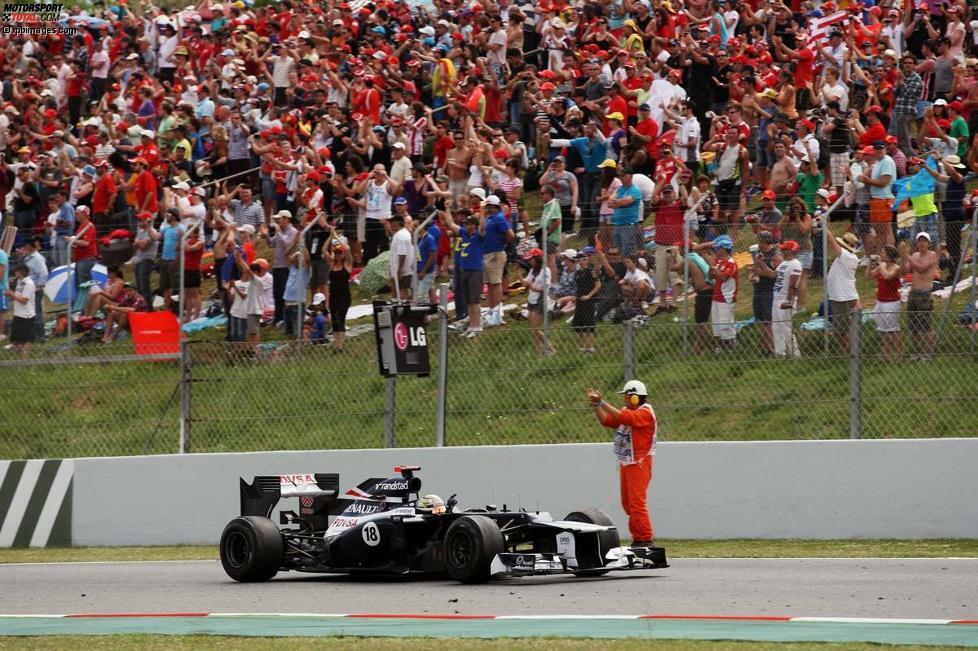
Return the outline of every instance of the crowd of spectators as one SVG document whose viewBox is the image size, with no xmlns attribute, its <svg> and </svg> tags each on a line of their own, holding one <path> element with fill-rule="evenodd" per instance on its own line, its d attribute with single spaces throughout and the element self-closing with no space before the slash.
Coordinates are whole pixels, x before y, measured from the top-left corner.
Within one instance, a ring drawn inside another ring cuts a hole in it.
<svg viewBox="0 0 978 651">
<path fill-rule="evenodd" d="M 695 305 L 698 350 L 736 346 L 735 303 L 746 290 L 770 354 L 798 355 L 790 317 L 808 301 L 808 280 L 828 270 L 829 304 L 821 306 L 843 344 L 860 264 L 877 284 L 877 323 L 892 356 L 899 356 L 900 287 L 909 276 L 910 329 L 927 355 L 933 281 L 951 279 L 963 255 L 961 225 L 970 215 L 966 183 L 978 164 L 978 17 L 965 0 L 864 1 L 698 0 L 437 0 L 425 2 L 315 0 L 225 4 L 204 0 L 181 10 L 111 0 L 94 15 L 72 7 L 57 24 L 24 22 L 0 34 L 0 177 L 4 222 L 18 230 L 1 262 L 0 337 L 8 302 L 35 327 L 17 326 L 8 333 L 20 346 L 43 335 L 43 289 L 49 271 L 73 261 L 76 288 L 84 290 L 100 257 L 113 280 L 89 296 L 85 313 L 106 316 L 105 340 L 114 338 L 128 311 L 173 309 L 173 296 L 183 293 L 184 321 L 201 317 L 203 278 L 213 272 L 230 339 L 257 341 L 263 321 L 298 336 L 298 305 L 314 306 L 306 332 L 333 333 L 340 349 L 355 274 L 383 255 L 392 290 L 403 299 L 433 301 L 435 276 L 451 278 L 460 330 L 468 338 L 503 322 L 506 296 L 525 290 L 533 325 L 548 311 L 571 313 L 581 352 L 594 352 L 594 324 L 601 319 L 649 318 L 676 310 L 685 277 Z M 824 236 L 830 221 L 843 223 L 844 237 Z M 554 352 L 547 341 L 537 338 L 540 353 Z"/>
</svg>

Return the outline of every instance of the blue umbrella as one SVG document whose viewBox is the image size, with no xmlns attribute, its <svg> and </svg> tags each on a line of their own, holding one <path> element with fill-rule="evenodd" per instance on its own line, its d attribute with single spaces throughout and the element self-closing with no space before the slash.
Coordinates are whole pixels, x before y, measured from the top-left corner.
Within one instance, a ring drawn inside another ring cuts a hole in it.
<svg viewBox="0 0 978 651">
<path fill-rule="evenodd" d="M 69 265 L 58 267 L 51 271 L 44 289 L 45 295 L 52 304 L 66 304 L 68 299 L 68 280 L 70 276 L 74 284 L 74 264 L 70 264 L 71 274 L 69 276 Z M 92 268 L 92 278 L 100 287 L 104 287 L 108 279 L 106 266 L 99 263 Z M 72 286 L 71 294 L 73 301 L 77 293 Z"/>
</svg>

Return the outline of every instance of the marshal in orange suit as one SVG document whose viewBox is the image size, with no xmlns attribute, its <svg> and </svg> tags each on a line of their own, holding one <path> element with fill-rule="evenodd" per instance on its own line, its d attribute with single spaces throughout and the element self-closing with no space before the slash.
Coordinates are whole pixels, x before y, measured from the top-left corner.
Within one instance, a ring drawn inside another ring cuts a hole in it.
<svg viewBox="0 0 978 651">
<path fill-rule="evenodd" d="M 595 411 L 595 416 L 601 425 L 616 429 L 614 451 L 619 463 L 621 502 L 628 519 L 628 524 L 634 547 L 651 547 L 653 539 L 653 530 L 647 504 L 647 491 L 652 476 L 653 460 L 655 452 L 657 423 L 655 413 L 647 401 L 648 396 L 646 386 L 641 381 L 633 380 L 626 383 L 620 392 L 625 398 L 625 408 L 621 410 L 605 402 L 599 392 L 591 388 L 587 390 L 588 401 Z"/>
</svg>

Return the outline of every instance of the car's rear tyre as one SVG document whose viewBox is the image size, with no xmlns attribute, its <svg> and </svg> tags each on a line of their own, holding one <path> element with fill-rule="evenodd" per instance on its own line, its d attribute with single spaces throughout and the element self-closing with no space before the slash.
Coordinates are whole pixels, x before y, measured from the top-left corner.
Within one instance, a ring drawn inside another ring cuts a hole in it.
<svg viewBox="0 0 978 651">
<path fill-rule="evenodd" d="M 254 582 L 267 581 L 276 575 L 284 560 L 284 543 L 278 527 L 269 518 L 253 516 L 244 516 L 233 519 L 225 528 L 221 536 L 220 553 L 222 564 L 229 577 L 240 582 Z"/>
<path fill-rule="evenodd" d="M 491 575 L 491 564 L 496 555 L 505 551 L 505 540 L 498 526 L 491 518 L 477 515 L 467 515 L 459 518 L 449 527 L 444 540 L 444 551 L 446 571 L 451 578 L 464 583 L 482 583 L 488 581 Z"/>
<path fill-rule="evenodd" d="M 603 561 L 599 564 L 586 564 L 579 566 L 580 572 L 574 572 L 578 576 L 598 576 L 607 574 L 610 570 L 595 569 L 602 567 L 604 556 L 609 550 L 620 546 L 620 540 L 617 530 L 609 530 L 598 533 L 598 557 Z M 571 512 L 563 519 L 567 521 L 588 523 L 603 526 L 614 526 L 610 517 L 601 510 L 594 508 L 587 508 Z"/>
</svg>

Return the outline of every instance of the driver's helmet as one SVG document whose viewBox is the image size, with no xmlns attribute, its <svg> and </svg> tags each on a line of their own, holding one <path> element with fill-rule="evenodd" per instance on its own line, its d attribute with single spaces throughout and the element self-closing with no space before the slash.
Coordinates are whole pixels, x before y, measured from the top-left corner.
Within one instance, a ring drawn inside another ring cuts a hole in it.
<svg viewBox="0 0 978 651">
<path fill-rule="evenodd" d="M 438 496 L 433 494 L 431 495 L 425 495 L 419 498 L 417 502 L 416 507 L 418 510 L 429 511 L 433 514 L 442 514 L 446 512 L 446 508 L 444 500 Z"/>
</svg>

